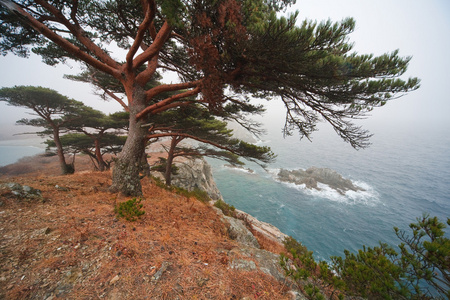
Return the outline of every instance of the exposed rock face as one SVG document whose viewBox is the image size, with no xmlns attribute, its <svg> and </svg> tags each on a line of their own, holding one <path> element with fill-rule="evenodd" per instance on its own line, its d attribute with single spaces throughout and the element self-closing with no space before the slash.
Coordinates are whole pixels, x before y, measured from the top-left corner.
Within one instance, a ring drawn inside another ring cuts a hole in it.
<svg viewBox="0 0 450 300">
<path fill-rule="evenodd" d="M 32 187 L 25 185 L 21 185 L 17 183 L 11 183 L 1 184 L 0 187 L 1 190 L 9 190 L 11 194 L 19 198 L 31 200 L 31 199 L 38 200 L 43 200 L 42 195 L 40 190 L 32 188 Z"/>
<path fill-rule="evenodd" d="M 317 185 L 319 183 L 325 184 L 338 192 L 343 195 L 349 190 L 354 191 L 364 191 L 364 189 L 356 186 L 348 179 L 343 178 L 340 174 L 333 170 L 332 169 L 311 167 L 305 171 L 300 169 L 296 170 L 288 171 L 290 170 L 281 169 L 277 176 L 280 181 L 292 183 L 299 185 L 305 184 L 306 188 L 312 189 L 321 190 Z"/>
<path fill-rule="evenodd" d="M 223 217 L 230 225 L 229 229 L 228 230 L 228 234 L 230 238 L 239 242 L 244 245 L 256 248 L 260 248 L 259 244 L 255 237 L 253 235 L 247 228 L 242 220 L 236 219 L 232 217 L 224 216 Z"/>
<path fill-rule="evenodd" d="M 254 230 L 262 234 L 266 237 L 281 244 L 282 244 L 287 237 L 289 236 L 281 232 L 278 228 L 271 224 L 259 220 L 247 213 L 236 209 L 235 212 L 238 219 L 242 220 L 246 220 L 247 223 L 251 225 Z"/>
<path fill-rule="evenodd" d="M 211 167 L 203 158 L 198 158 L 194 159 L 184 160 L 181 162 L 177 162 L 175 163 L 178 168 L 178 175 L 172 175 L 172 185 L 191 191 L 197 188 L 204 191 L 208 193 L 209 197 L 214 200 L 222 199 L 220 192 L 215 183 L 212 172 Z M 162 174 L 158 172 L 157 177 L 163 178 Z"/>
<path fill-rule="evenodd" d="M 276 241 L 281 242 L 287 236 L 280 232 L 277 228 L 270 224 L 262 222 L 244 212 L 236 210 L 238 219 L 231 217 L 225 216 L 219 208 L 212 207 L 221 217 L 223 222 L 229 224 L 228 234 L 231 239 L 235 240 L 239 243 L 240 247 L 229 250 L 223 249 L 219 251 L 227 252 L 227 255 L 230 259 L 228 266 L 233 269 L 248 272 L 258 270 L 273 277 L 293 289 L 289 293 L 292 299 L 306 300 L 300 292 L 296 288 L 296 284 L 288 277 L 284 273 L 279 262 L 279 255 L 260 248 L 259 243 L 241 219 L 245 219 L 247 223 L 251 225 L 253 229 L 259 231 L 267 237 Z"/>
</svg>

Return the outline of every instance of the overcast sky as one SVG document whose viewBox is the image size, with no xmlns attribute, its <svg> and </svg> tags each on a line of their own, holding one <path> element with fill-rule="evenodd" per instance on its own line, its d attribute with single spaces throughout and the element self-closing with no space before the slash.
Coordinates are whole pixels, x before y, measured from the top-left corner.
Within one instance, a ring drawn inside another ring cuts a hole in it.
<svg viewBox="0 0 450 300">
<path fill-rule="evenodd" d="M 356 31 L 350 36 L 355 45 L 354 50 L 360 53 L 373 53 L 377 55 L 400 48 L 400 56 L 413 56 L 407 75 L 421 78 L 421 88 L 374 111 L 368 122 L 374 124 L 386 122 L 391 123 L 414 124 L 428 122 L 434 126 L 449 127 L 450 105 L 448 87 L 450 76 L 450 60 L 448 56 L 450 49 L 450 1 L 446 0 L 425 1 L 421 0 L 379 0 L 375 1 L 353 0 L 298 0 L 296 5 L 288 10 L 300 10 L 299 22 L 304 19 L 339 21 L 346 17 L 353 17 L 356 21 Z M 120 110 L 121 106 L 112 101 L 105 103 L 92 93 L 92 88 L 86 84 L 73 82 L 62 78 L 63 74 L 77 74 L 78 70 L 76 63 L 71 62 L 69 66 L 50 67 L 41 62 L 39 57 L 33 56 L 28 60 L 9 54 L 5 57 L 0 57 L 0 86 L 7 87 L 18 85 L 37 85 L 51 88 L 67 96 L 84 102 L 88 105 L 109 113 Z M 23 110 L 0 103 L 0 125 L 3 129 L 0 139 L 7 139 L 11 132 L 22 130 L 18 127 L 10 126 L 18 119 L 24 117 Z M 9 130 L 7 134 L 3 133 L 5 129 Z"/>
</svg>

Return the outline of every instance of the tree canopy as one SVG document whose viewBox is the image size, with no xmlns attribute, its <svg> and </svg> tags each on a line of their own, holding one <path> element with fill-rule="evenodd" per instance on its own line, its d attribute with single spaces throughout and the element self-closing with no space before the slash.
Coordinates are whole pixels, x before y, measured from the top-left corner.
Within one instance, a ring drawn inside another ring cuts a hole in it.
<svg viewBox="0 0 450 300">
<path fill-rule="evenodd" d="M 298 12 L 286 17 L 278 17 L 276 13 L 295 1 L 243 0 L 194 1 L 180 0 L 161 1 L 157 0 L 62 1 L 50 0 L 22 1 L 0 0 L 0 14 L 1 30 L 0 50 L 3 55 L 9 52 L 24 56 L 31 51 L 42 56 L 44 63 L 54 64 L 71 59 L 81 61 L 96 70 L 107 74 L 119 81 L 126 98 L 115 97 L 130 114 L 128 139 L 113 171 L 113 188 L 127 194 L 140 194 L 138 159 L 144 151 L 146 130 L 142 127 L 147 117 L 176 107 L 198 103 L 220 116 L 230 117 L 251 108 L 251 97 L 282 100 L 286 108 L 286 121 L 284 132 L 289 135 L 295 130 L 307 138 L 315 130 L 317 122 L 324 120 L 329 123 L 342 138 L 356 148 L 367 147 L 370 134 L 352 123 L 352 119 L 362 117 L 369 111 L 404 93 L 418 88 L 418 78 L 399 79 L 405 72 L 411 58 L 398 56 L 398 51 L 379 56 L 361 55 L 353 52 L 347 36 L 354 30 L 355 24 L 351 18 L 338 23 L 305 21 L 297 25 Z M 170 71 L 178 74 L 179 82 L 148 85 L 161 71 Z M 117 60 L 109 48 L 112 43 L 125 50 L 122 58 Z"/>
</svg>

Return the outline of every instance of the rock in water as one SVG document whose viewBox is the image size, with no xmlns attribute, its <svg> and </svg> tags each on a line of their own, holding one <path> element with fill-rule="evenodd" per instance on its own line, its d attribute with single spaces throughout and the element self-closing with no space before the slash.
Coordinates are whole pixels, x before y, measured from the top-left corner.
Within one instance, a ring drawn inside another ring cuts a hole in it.
<svg viewBox="0 0 450 300">
<path fill-rule="evenodd" d="M 312 189 L 321 190 L 317 185 L 319 183 L 325 184 L 338 192 L 343 196 L 348 190 L 355 191 L 364 191 L 364 189 L 356 186 L 348 179 L 343 178 L 340 174 L 333 170 L 328 168 L 321 168 L 311 167 L 305 171 L 301 169 L 295 170 L 290 171 L 290 170 L 281 169 L 278 175 L 278 180 L 285 182 L 293 183 L 297 185 L 305 185 L 306 188 Z"/>
</svg>

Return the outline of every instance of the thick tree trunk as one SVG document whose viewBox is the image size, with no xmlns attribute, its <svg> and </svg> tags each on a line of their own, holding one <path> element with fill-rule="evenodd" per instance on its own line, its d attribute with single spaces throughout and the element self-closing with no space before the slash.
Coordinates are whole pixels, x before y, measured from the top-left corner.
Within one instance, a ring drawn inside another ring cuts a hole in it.
<svg viewBox="0 0 450 300">
<path fill-rule="evenodd" d="M 60 140 L 59 134 L 59 130 L 57 127 L 53 127 L 53 136 L 54 140 L 57 150 L 57 155 L 59 159 L 61 171 L 62 175 L 71 174 L 75 173 L 74 164 L 67 164 L 65 158 L 63 149 L 62 144 Z"/>
<path fill-rule="evenodd" d="M 113 192 L 119 192 L 128 196 L 142 196 L 142 188 L 139 174 L 141 170 L 141 160 L 144 153 L 147 140 L 147 129 L 143 126 L 146 122 L 141 119 L 137 120 L 135 115 L 145 108 L 145 95 L 143 89 L 135 88 L 133 95 L 133 100 L 130 106 L 130 116 L 128 136 L 124 146 L 115 163 L 113 168 L 112 179 L 112 185 L 110 189 Z"/>
</svg>

